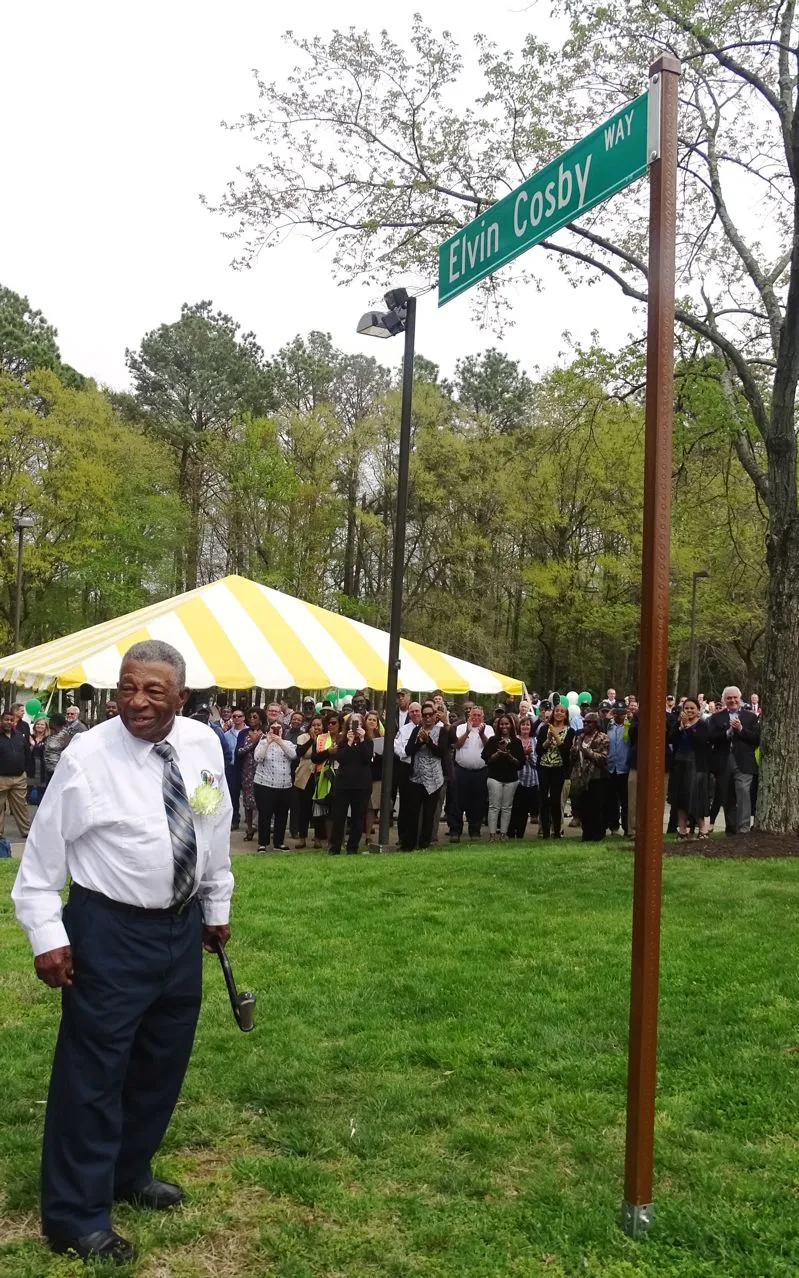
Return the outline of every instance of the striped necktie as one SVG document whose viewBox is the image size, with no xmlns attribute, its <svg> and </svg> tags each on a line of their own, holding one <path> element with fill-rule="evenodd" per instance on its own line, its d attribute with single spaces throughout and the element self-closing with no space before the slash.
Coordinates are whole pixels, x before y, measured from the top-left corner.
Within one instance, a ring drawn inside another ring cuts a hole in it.
<svg viewBox="0 0 799 1278">
<path fill-rule="evenodd" d="M 173 899 L 176 905 L 183 905 L 193 894 L 197 855 L 196 834 L 184 783 L 176 762 L 174 749 L 167 741 L 154 744 L 154 750 L 164 761 L 162 790 L 173 853 Z"/>
</svg>

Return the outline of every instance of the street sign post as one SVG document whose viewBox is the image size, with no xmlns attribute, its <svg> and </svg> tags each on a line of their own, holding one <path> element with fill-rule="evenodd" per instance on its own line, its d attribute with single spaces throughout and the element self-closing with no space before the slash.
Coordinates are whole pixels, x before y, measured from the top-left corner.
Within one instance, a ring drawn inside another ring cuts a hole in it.
<svg viewBox="0 0 799 1278">
<path fill-rule="evenodd" d="M 660 96 L 654 88 L 627 104 L 600 126 L 439 246 L 439 306 L 444 304 L 644 174 L 657 147 L 655 122 Z"/>
<path fill-rule="evenodd" d="M 638 789 L 634 870 L 625 1170 L 622 1227 L 634 1239 L 646 1233 L 653 1221 L 652 1205 L 663 839 L 665 702 L 667 692 L 674 353 L 678 87 L 681 63 L 671 55 L 663 55 L 650 67 L 651 84 L 656 83 L 661 101 L 659 159 L 651 166 L 648 286 L 647 364 L 639 684 Z"/>
<path fill-rule="evenodd" d="M 653 1221 L 652 1197 L 663 837 L 665 705 L 668 658 L 668 637 L 675 291 L 678 59 L 664 53 L 650 68 L 649 90 L 626 106 L 601 126 L 447 240 L 439 249 L 439 305 L 443 305 L 650 169 L 647 360 L 640 650 L 640 720 L 638 742 L 638 799 L 634 871 L 625 1171 L 621 1226 L 633 1239 L 644 1235 Z"/>
</svg>

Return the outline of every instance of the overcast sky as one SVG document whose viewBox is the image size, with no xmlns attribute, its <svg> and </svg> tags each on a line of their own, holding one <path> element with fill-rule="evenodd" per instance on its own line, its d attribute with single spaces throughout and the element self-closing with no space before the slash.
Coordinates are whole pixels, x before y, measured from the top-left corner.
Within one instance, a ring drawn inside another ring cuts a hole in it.
<svg viewBox="0 0 799 1278">
<path fill-rule="evenodd" d="M 300 237 L 263 256 L 251 272 L 233 272 L 229 264 L 236 247 L 221 237 L 228 224 L 199 205 L 199 192 L 215 198 L 233 175 L 240 141 L 219 124 L 257 106 L 252 67 L 268 79 L 280 79 L 295 63 L 280 37 L 287 26 L 304 35 L 327 34 L 333 26 L 387 27 L 394 40 L 406 41 L 414 5 L 377 6 L 364 0 L 294 0 L 289 6 L 254 0 L 138 0 L 138 4 L 92 0 L 40 0 L 33 4 L 4 7 L 0 108 L 4 122 L 0 216 L 0 283 L 28 296 L 57 328 L 63 358 L 84 373 L 117 388 L 128 384 L 123 352 L 156 325 L 178 319 L 181 303 L 208 298 L 255 332 L 267 354 L 313 327 L 331 332 L 337 345 L 349 351 L 364 350 L 367 341 L 353 332 L 359 314 L 378 300 L 366 285 L 336 286 L 327 254 Z M 615 347 L 644 321 L 609 283 L 575 292 L 552 267 L 545 270 L 546 290 L 518 289 L 514 302 L 515 325 L 499 344 L 530 371 L 557 361 L 565 328 L 585 342 L 596 327 L 604 344 Z M 489 8 L 456 0 L 425 0 L 424 18 L 437 29 L 449 28 L 464 43 L 490 19 L 491 34 L 501 47 L 516 48 L 534 23 L 539 36 L 546 25 L 545 10 L 521 0 L 499 0 Z M 499 343 L 473 321 L 467 294 L 438 311 L 434 292 L 421 300 L 417 325 L 417 348 L 450 374 L 458 357 Z M 400 362 L 399 342 L 368 349 L 386 362 Z"/>
</svg>

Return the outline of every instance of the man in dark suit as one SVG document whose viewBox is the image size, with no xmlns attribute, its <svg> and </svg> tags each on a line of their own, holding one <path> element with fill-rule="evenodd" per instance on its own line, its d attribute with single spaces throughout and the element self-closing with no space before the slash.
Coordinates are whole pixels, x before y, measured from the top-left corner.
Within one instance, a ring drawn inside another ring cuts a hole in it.
<svg viewBox="0 0 799 1278">
<path fill-rule="evenodd" d="M 755 753 L 760 741 L 760 721 L 755 714 L 742 708 L 742 696 L 739 688 L 732 686 L 725 688 L 722 697 L 724 709 L 712 715 L 707 721 L 710 746 L 710 768 L 721 787 L 727 835 L 748 834 L 751 824 L 751 791 L 753 779 L 758 773 L 758 765 Z"/>
</svg>

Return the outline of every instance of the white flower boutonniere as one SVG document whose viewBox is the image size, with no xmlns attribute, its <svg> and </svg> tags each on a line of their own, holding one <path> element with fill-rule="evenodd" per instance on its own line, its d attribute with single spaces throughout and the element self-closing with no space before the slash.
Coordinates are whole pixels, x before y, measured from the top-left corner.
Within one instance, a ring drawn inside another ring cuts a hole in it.
<svg viewBox="0 0 799 1278">
<path fill-rule="evenodd" d="M 222 800 L 222 795 L 213 773 L 204 770 L 201 774 L 201 781 L 189 798 L 189 805 L 193 812 L 200 816 L 207 817 L 213 816 L 220 807 Z"/>
</svg>

